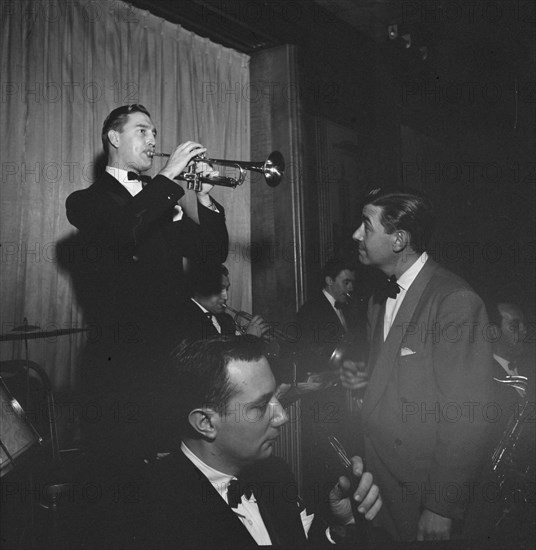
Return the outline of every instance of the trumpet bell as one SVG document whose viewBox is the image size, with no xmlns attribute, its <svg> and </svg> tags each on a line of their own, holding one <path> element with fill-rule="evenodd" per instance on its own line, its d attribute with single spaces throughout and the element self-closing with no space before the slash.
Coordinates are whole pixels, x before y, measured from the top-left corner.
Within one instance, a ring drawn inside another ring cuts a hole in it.
<svg viewBox="0 0 536 550">
<path fill-rule="evenodd" d="M 267 184 L 271 187 L 275 187 L 279 185 L 282 179 L 285 169 L 285 163 L 283 155 L 278 151 L 273 151 L 269 156 L 264 165 L 262 170 Z"/>
<path fill-rule="evenodd" d="M 220 159 L 201 159 L 210 164 L 233 167 L 239 170 L 240 174 L 238 179 L 226 178 L 233 181 L 233 187 L 243 183 L 246 175 L 246 171 L 253 171 L 262 173 L 268 186 L 275 187 L 279 185 L 284 174 L 285 168 L 285 161 L 283 155 L 278 151 L 273 151 L 265 161 L 251 162 Z"/>
</svg>

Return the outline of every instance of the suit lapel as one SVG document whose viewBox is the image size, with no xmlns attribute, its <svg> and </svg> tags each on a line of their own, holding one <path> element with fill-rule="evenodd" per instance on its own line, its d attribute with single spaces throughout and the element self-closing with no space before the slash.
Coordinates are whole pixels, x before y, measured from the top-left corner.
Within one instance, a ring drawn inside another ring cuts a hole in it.
<svg viewBox="0 0 536 550">
<path fill-rule="evenodd" d="M 383 346 L 383 329 L 385 310 L 385 301 L 381 304 L 374 304 L 374 308 L 372 316 L 372 321 L 370 327 L 371 334 L 370 337 L 370 350 L 368 364 L 368 371 L 370 376 L 375 365 L 378 356 Z"/>
<path fill-rule="evenodd" d="M 122 206 L 132 199 L 132 196 L 124 186 L 117 180 L 107 172 L 104 172 L 103 176 L 95 183 L 96 189 L 100 192 L 104 193 L 111 197 L 119 206 Z"/>
<path fill-rule="evenodd" d="M 337 324 L 339 332 L 341 331 L 344 332 L 344 328 L 339 318 L 339 317 L 330 303 L 328 299 L 322 291 L 321 293 L 322 303 L 325 314 L 327 318 L 321 320 L 325 323 L 333 322 Z"/>
<path fill-rule="evenodd" d="M 362 415 L 366 417 L 370 415 L 384 392 L 391 377 L 393 370 L 398 363 L 401 345 L 408 327 L 413 319 L 415 312 L 425 290 L 438 265 L 429 258 L 407 292 L 394 320 L 386 340 L 383 342 L 383 316 L 377 315 L 373 335 L 381 334 L 375 340 L 371 353 L 372 363 L 369 367 L 371 375 L 364 402 Z"/>
</svg>

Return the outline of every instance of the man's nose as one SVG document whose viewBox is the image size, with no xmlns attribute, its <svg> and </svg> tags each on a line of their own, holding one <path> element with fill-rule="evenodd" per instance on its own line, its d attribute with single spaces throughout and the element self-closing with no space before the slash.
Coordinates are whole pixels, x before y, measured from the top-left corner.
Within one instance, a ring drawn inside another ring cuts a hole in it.
<svg viewBox="0 0 536 550">
<path fill-rule="evenodd" d="M 353 240 L 357 241 L 361 241 L 363 238 L 363 224 L 359 226 L 353 234 L 352 236 Z"/>
<path fill-rule="evenodd" d="M 220 294 L 220 295 L 223 300 L 227 300 L 228 296 L 227 291 L 226 289 L 223 289 Z"/>
<path fill-rule="evenodd" d="M 148 144 L 153 145 L 157 144 L 156 143 L 156 139 L 155 136 L 151 133 L 147 133 L 147 140 Z"/>
<path fill-rule="evenodd" d="M 275 401 L 272 401 L 272 412 L 271 421 L 272 425 L 277 427 L 285 424 L 288 420 L 288 416 L 285 410 L 277 398 Z"/>
</svg>

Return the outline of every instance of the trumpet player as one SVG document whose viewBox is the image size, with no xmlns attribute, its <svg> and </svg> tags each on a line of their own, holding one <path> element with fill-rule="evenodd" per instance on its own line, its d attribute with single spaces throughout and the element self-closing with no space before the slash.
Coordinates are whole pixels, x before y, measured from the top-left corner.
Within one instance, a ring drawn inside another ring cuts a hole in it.
<svg viewBox="0 0 536 550">
<path fill-rule="evenodd" d="M 195 340 L 204 340 L 219 334 L 230 335 L 245 333 L 253 336 L 264 337 L 268 334 L 270 327 L 261 316 L 255 315 L 240 329 L 236 326 L 232 316 L 225 312 L 230 285 L 228 269 L 224 265 L 212 266 L 201 265 L 197 264 L 192 269 L 189 277 L 191 297 L 183 303 L 179 310 L 181 317 L 178 332 L 178 341 L 186 339 Z"/>
<path fill-rule="evenodd" d="M 218 265 L 227 257 L 228 241 L 224 208 L 210 197 L 212 186 L 205 183 L 197 194 L 199 225 L 192 221 L 182 210 L 178 202 L 185 192 L 174 179 L 189 166 L 193 157 L 207 150 L 195 141 L 186 141 L 178 146 L 158 174 L 153 178 L 143 175 L 152 165 L 157 136 L 157 131 L 146 108 L 141 105 L 127 105 L 113 110 L 103 123 L 102 141 L 107 160 L 105 172 L 89 188 L 71 193 L 66 202 L 68 220 L 80 231 L 80 235 L 87 246 L 98 245 L 98 252 L 93 268 L 90 300 L 103 305 L 99 308 L 108 324 L 111 320 L 141 327 L 139 337 L 151 343 L 162 333 L 160 325 L 173 312 L 184 295 L 176 282 L 182 279 L 182 256 Z M 198 169 L 208 173 L 208 166 L 197 163 Z"/>
<path fill-rule="evenodd" d="M 154 178 L 143 175 L 152 165 L 157 136 L 157 131 L 146 108 L 136 104 L 115 108 L 105 120 L 102 129 L 102 140 L 106 162 L 106 169 L 89 188 L 73 192 L 66 200 L 66 212 L 70 223 L 78 229 L 76 255 L 81 262 L 71 266 L 79 300 L 89 323 L 97 329 L 99 337 L 87 344 L 82 368 L 84 390 L 89 399 L 100 404 L 99 410 L 108 410 L 107 403 L 129 402 L 143 385 L 143 378 L 159 365 L 163 350 L 169 349 L 169 342 L 165 341 L 169 319 L 174 315 L 185 293 L 176 283 L 182 279 L 182 256 L 218 265 L 227 257 L 228 241 L 224 207 L 210 197 L 212 186 L 205 183 L 197 194 L 199 224 L 192 221 L 177 204 L 185 192 L 174 179 L 189 166 L 193 157 L 206 151 L 202 145 L 194 141 L 187 141 L 177 146 L 165 165 Z M 99 425 L 97 447 L 101 447 L 103 431 Z M 207 172 L 207 167 L 198 162 L 197 169 Z M 113 435 L 111 441 L 119 440 Z"/>
<path fill-rule="evenodd" d="M 308 371 L 324 371 L 335 348 L 342 344 L 355 343 L 353 357 L 347 356 L 342 368 L 341 382 L 347 389 L 356 390 L 364 388 L 367 382 L 363 359 L 366 355 L 364 348 L 365 342 L 364 327 L 360 327 L 359 319 L 354 307 L 350 307 L 350 293 L 354 291 L 355 275 L 355 266 L 350 262 L 343 259 L 335 258 L 327 261 L 322 271 L 322 288 L 298 310 L 297 321 L 302 337 L 300 344 L 302 354 L 306 359 Z"/>
</svg>

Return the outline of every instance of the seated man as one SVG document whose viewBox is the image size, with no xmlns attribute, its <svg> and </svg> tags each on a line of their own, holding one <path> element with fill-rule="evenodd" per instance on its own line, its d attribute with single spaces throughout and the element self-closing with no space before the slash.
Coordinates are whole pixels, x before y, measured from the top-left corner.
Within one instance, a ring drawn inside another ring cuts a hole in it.
<svg viewBox="0 0 536 550">
<path fill-rule="evenodd" d="M 230 336 L 237 334 L 237 328 L 233 319 L 225 310 L 230 285 L 229 278 L 229 272 L 224 265 L 201 265 L 195 264 L 188 278 L 191 297 L 184 302 L 179 309 L 181 317 L 179 322 L 178 337 L 174 338 L 179 342 L 185 339 L 196 340 L 203 340 L 221 334 Z M 254 316 L 245 328 L 245 333 L 261 337 L 269 331 L 269 327 L 260 316 Z"/>
<path fill-rule="evenodd" d="M 338 536 L 305 510 L 297 493 L 297 485 L 286 463 L 273 456 L 274 445 L 281 428 L 289 420 L 279 400 L 280 394 L 260 341 L 255 338 L 216 337 L 182 346 L 172 359 L 166 373 L 160 400 L 166 415 L 165 425 L 171 429 L 169 435 L 175 438 L 176 450 L 155 463 L 150 485 L 151 519 L 147 539 L 151 548 L 251 548 L 260 545 L 277 545 L 287 548 L 303 547 L 316 543 L 329 546 L 329 538 Z M 335 523 L 348 526 L 354 522 L 350 499 L 356 500 L 359 512 L 368 520 L 373 519 L 381 507 L 381 498 L 370 474 L 363 471 L 363 463 L 358 456 L 352 459 L 353 475 L 360 478 L 356 491 L 351 495 L 349 478 L 341 477 L 330 493 L 330 505 Z"/>
</svg>

